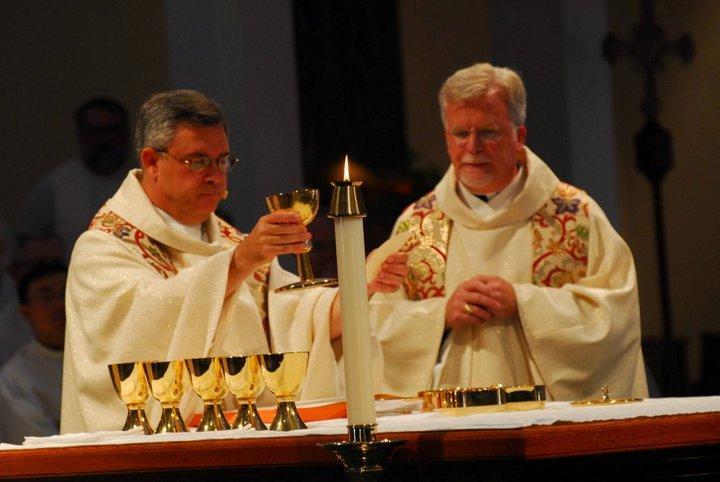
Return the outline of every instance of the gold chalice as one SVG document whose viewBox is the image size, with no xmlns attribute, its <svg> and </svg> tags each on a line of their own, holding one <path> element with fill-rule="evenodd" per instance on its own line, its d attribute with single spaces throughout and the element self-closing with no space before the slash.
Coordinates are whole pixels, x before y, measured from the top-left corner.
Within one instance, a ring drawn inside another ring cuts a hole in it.
<svg viewBox="0 0 720 482">
<path fill-rule="evenodd" d="M 145 402 L 148 398 L 150 393 L 146 376 L 144 371 L 142 362 L 129 362 L 127 363 L 118 363 L 108 365 L 109 372 L 111 377 L 114 389 L 121 400 L 126 404 L 128 411 L 127 417 L 122 430 L 126 431 L 136 427 L 142 427 L 145 434 L 152 434 L 153 431 L 148 422 L 145 410 Z"/>
<path fill-rule="evenodd" d="M 307 225 L 315 218 L 319 205 L 319 189 L 300 189 L 294 191 L 275 194 L 266 197 L 266 202 L 270 212 L 292 211 L 299 214 L 303 223 Z M 312 243 L 308 240 L 306 250 L 302 253 L 296 255 L 300 281 L 277 288 L 276 292 L 301 289 L 319 286 L 337 286 L 337 280 L 329 278 L 315 278 L 312 269 L 309 254 L 312 248 Z"/>
<path fill-rule="evenodd" d="M 291 352 L 276 354 L 262 354 L 262 371 L 266 386 L 276 396 L 277 404 L 276 414 L 270 426 L 270 430 L 286 431 L 307 428 L 297 411 L 294 400 L 297 393 L 300 389 L 306 373 L 308 358 L 308 352 Z"/>
<path fill-rule="evenodd" d="M 193 389 L 204 401 L 204 412 L 196 431 L 214 431 L 230 429 L 230 425 L 224 415 L 221 405 L 222 399 L 227 393 L 227 386 L 225 382 L 220 357 L 210 357 L 206 358 L 197 358 L 185 360 L 191 379 Z"/>
<path fill-rule="evenodd" d="M 175 361 L 147 362 L 143 365 L 150 384 L 152 395 L 161 403 L 162 413 L 159 423 L 155 431 L 157 433 L 180 432 L 188 432 L 188 429 L 181 416 L 179 405 L 186 389 L 186 377 L 185 364 L 181 359 Z"/>
<path fill-rule="evenodd" d="M 236 399 L 239 405 L 237 417 L 232 428 L 241 428 L 247 425 L 251 426 L 256 430 L 268 430 L 258 413 L 256 406 L 256 400 L 264 388 L 264 384 L 261 372 L 261 364 L 258 355 L 225 357 L 221 358 L 225 376 L 225 380 L 230 391 Z"/>
</svg>

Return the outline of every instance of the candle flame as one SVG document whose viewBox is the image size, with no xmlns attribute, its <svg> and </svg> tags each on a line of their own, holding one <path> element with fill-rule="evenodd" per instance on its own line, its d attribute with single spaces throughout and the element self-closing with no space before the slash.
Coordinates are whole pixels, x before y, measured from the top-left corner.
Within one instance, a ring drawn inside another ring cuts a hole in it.
<svg viewBox="0 0 720 482">
<path fill-rule="evenodd" d="M 346 154 L 345 158 L 344 167 L 344 172 L 343 181 L 347 182 L 350 181 L 349 170 L 349 164 L 348 157 Z"/>
</svg>

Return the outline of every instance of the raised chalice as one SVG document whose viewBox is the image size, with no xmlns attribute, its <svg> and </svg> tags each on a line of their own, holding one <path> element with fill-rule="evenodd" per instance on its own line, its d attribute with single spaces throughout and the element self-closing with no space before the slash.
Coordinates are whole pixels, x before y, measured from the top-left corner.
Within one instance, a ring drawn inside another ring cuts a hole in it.
<svg viewBox="0 0 720 482">
<path fill-rule="evenodd" d="M 204 412 L 197 428 L 198 432 L 224 430 L 232 428 L 224 415 L 221 404 L 224 396 L 228 393 L 220 358 L 215 357 L 189 359 L 185 361 L 191 377 L 193 389 L 204 401 Z"/>
<path fill-rule="evenodd" d="M 315 218 L 319 205 L 319 190 L 307 188 L 266 196 L 266 202 L 270 212 L 295 212 L 299 214 L 303 223 L 307 225 Z M 327 278 L 315 278 L 312 269 L 309 253 L 312 248 L 312 243 L 308 240 L 306 250 L 296 256 L 300 281 L 276 288 L 276 292 L 301 289 L 319 286 L 337 286 L 337 279 Z"/>
<path fill-rule="evenodd" d="M 148 422 L 145 410 L 145 403 L 149 396 L 150 392 L 146 375 L 144 371 L 142 362 L 128 362 L 124 363 L 109 364 L 108 368 L 114 389 L 121 400 L 126 404 L 128 411 L 125 423 L 122 430 L 126 431 L 136 427 L 142 427 L 145 434 L 152 434 L 153 431 Z"/>
<path fill-rule="evenodd" d="M 232 428 L 240 428 L 249 425 L 256 430 L 268 430 L 258 413 L 256 406 L 256 400 L 264 388 L 264 384 L 261 371 L 261 363 L 258 355 L 241 356 L 222 357 L 222 363 L 228 388 L 235 398 L 239 405 L 238 413 Z"/>
<path fill-rule="evenodd" d="M 155 433 L 188 432 L 188 428 L 183 420 L 179 409 L 179 405 L 185 392 L 187 383 L 186 379 L 187 375 L 184 362 L 180 360 L 173 361 L 146 362 L 144 366 L 153 396 L 160 402 L 162 409 L 161 417 Z"/>
<path fill-rule="evenodd" d="M 276 414 L 270 426 L 270 430 L 286 431 L 307 428 L 296 409 L 295 398 L 301 387 L 306 374 L 309 352 L 290 352 L 275 354 L 262 354 L 262 371 L 266 386 L 276 397 L 277 403 Z"/>
</svg>

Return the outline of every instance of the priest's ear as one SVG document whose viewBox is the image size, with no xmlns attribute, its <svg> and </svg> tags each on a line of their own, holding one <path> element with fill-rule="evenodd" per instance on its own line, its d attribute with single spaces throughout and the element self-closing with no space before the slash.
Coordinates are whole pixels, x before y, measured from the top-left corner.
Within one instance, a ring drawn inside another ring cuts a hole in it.
<svg viewBox="0 0 720 482">
<path fill-rule="evenodd" d="M 144 147 L 140 152 L 139 158 L 141 166 L 146 176 L 153 179 L 157 177 L 158 168 L 158 164 L 160 157 L 161 153 L 154 149 L 150 147 Z"/>
</svg>

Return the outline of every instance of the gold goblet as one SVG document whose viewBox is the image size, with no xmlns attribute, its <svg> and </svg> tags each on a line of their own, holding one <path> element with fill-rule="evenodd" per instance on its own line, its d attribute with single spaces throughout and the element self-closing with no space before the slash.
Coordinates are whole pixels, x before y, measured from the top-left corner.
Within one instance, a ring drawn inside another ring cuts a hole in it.
<svg viewBox="0 0 720 482">
<path fill-rule="evenodd" d="M 148 422 L 145 410 L 145 402 L 149 396 L 149 391 L 148 382 L 144 371 L 142 362 L 128 362 L 124 363 L 109 364 L 108 367 L 114 389 L 121 400 L 126 404 L 128 411 L 127 417 L 122 430 L 126 431 L 136 427 L 142 427 L 145 434 L 152 434 L 153 431 Z"/>
<path fill-rule="evenodd" d="M 266 202 L 270 212 L 284 212 L 291 211 L 299 214 L 303 223 L 307 225 L 315 218 L 319 205 L 319 189 L 300 189 L 294 191 L 275 194 L 266 197 Z M 337 286 L 337 280 L 329 278 L 315 278 L 312 269 L 309 254 L 312 248 L 312 243 L 308 241 L 306 250 L 296 256 L 300 281 L 277 288 L 276 292 L 301 289 L 319 286 Z"/>
<path fill-rule="evenodd" d="M 193 389 L 204 401 L 204 412 L 196 431 L 214 431 L 230 429 L 230 425 L 224 415 L 221 405 L 223 397 L 228 393 L 220 358 L 216 357 L 208 357 L 206 358 L 197 358 L 186 360 L 186 364 L 190 373 Z"/>
<path fill-rule="evenodd" d="M 152 395 L 161 403 L 162 413 L 159 423 L 155 431 L 157 433 L 180 432 L 188 432 L 188 428 L 183 420 L 179 409 L 179 405 L 186 389 L 186 378 L 185 364 L 181 359 L 176 361 L 146 362 L 144 366 L 150 384 Z"/>
<path fill-rule="evenodd" d="M 270 430 L 286 431 L 307 428 L 297 411 L 295 404 L 295 396 L 300 389 L 306 373 L 308 358 L 308 352 L 291 352 L 276 354 L 262 354 L 262 371 L 266 386 L 276 396 L 277 404 L 276 414 L 270 426 Z"/>
<path fill-rule="evenodd" d="M 251 426 L 256 430 L 268 430 L 258 413 L 256 406 L 256 399 L 264 389 L 264 385 L 261 372 L 261 365 L 258 354 L 257 355 L 241 356 L 225 357 L 221 359 L 225 375 L 225 379 L 229 389 L 239 404 L 238 414 L 232 428 L 241 428 L 247 425 Z"/>
</svg>

